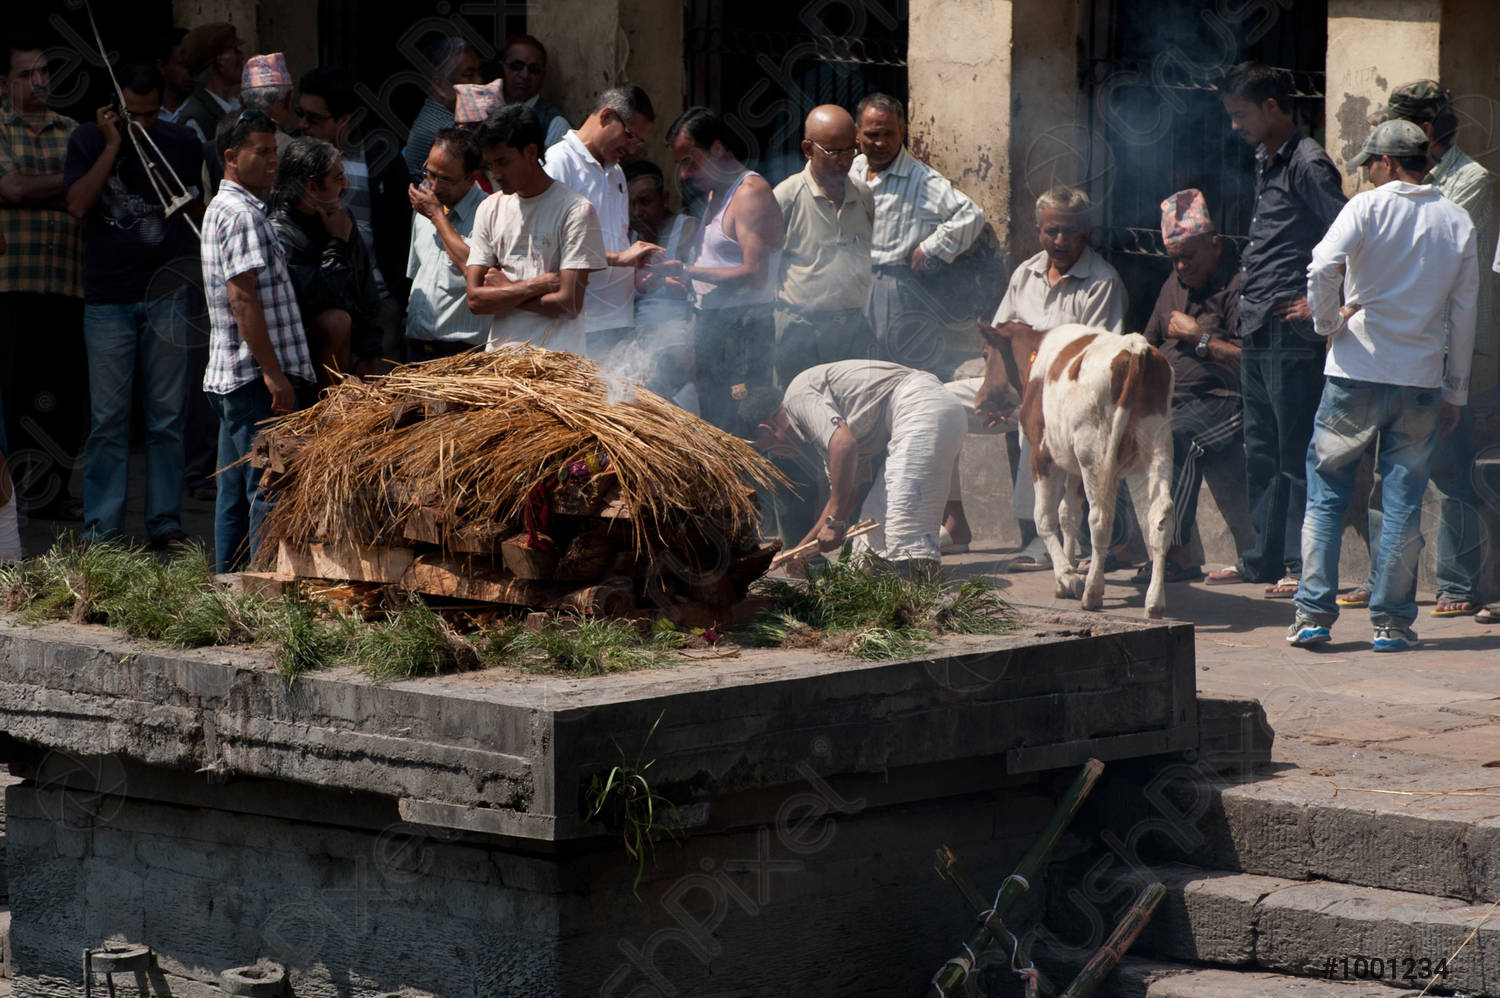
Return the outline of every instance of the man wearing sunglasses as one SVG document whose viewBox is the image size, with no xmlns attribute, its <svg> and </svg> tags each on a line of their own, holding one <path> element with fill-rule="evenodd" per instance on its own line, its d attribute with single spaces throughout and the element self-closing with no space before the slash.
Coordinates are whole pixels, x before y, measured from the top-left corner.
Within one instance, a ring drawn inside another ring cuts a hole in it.
<svg viewBox="0 0 1500 998">
<path fill-rule="evenodd" d="M 774 316 L 775 326 L 774 371 L 778 388 L 786 388 L 799 373 L 818 365 L 873 356 L 874 341 L 864 313 L 872 282 L 871 248 L 875 210 L 873 194 L 863 182 L 848 174 L 857 151 L 855 122 L 848 112 L 835 104 L 815 107 L 806 118 L 801 148 L 807 161 L 804 170 L 779 183 L 773 192 L 783 215 L 785 233 Z M 817 462 L 792 463 L 788 457 L 780 466 L 792 479 L 801 498 L 779 491 L 774 502 L 781 538 L 789 546 L 807 533 L 814 519 L 815 501 L 825 475 Z"/>
<path fill-rule="evenodd" d="M 545 135 L 545 148 L 549 148 L 562 140 L 571 126 L 559 109 L 539 95 L 546 78 L 548 57 L 544 45 L 532 35 L 518 34 L 508 37 L 502 56 L 502 63 L 505 97 L 508 104 L 520 104 L 532 110 L 543 127 Z"/>
<path fill-rule="evenodd" d="M 644 372 L 634 371 L 634 270 L 651 256 L 663 254 L 659 245 L 630 239 L 629 197 L 620 158 L 640 151 L 654 123 L 654 109 L 648 96 L 640 86 L 626 82 L 603 92 L 580 129 L 568 131 L 562 141 L 546 150 L 546 174 L 586 197 L 596 212 L 603 235 L 608 268 L 589 282 L 585 314 L 587 354 L 605 368 L 626 377 Z"/>
</svg>

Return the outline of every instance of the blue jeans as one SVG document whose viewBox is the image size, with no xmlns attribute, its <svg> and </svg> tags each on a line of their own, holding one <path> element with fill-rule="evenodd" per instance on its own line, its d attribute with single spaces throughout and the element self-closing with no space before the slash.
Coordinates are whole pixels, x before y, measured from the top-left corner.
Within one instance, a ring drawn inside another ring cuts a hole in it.
<svg viewBox="0 0 1500 998">
<path fill-rule="evenodd" d="M 154 539 L 170 529 L 180 529 L 183 480 L 183 386 L 186 368 L 186 317 L 181 293 L 149 302 L 85 306 L 83 322 L 91 403 L 91 429 L 83 449 L 84 536 L 98 540 L 120 534 L 126 502 L 133 392 L 139 384 L 145 426 L 147 469 L 145 509 L 147 535 Z"/>
<path fill-rule="evenodd" d="M 270 504 L 259 486 L 261 471 L 248 462 L 230 467 L 249 451 L 258 429 L 256 424 L 272 416 L 270 393 L 260 378 L 227 394 L 204 393 L 219 415 L 218 467 L 214 531 L 216 573 L 241 571 L 259 546 L 261 527 Z M 315 399 L 316 388 L 292 382 L 297 389 L 297 408 L 304 408 Z"/>
<path fill-rule="evenodd" d="M 1479 589 L 1483 540 L 1480 516 L 1480 501 L 1473 479 L 1476 444 L 1472 409 L 1466 405 L 1461 411 L 1459 424 L 1453 431 L 1438 438 L 1431 458 L 1430 481 L 1438 498 L 1438 525 L 1435 563 L 1437 597 L 1483 603 Z M 1369 544 L 1372 551 L 1378 550 L 1383 524 L 1382 503 L 1376 495 L 1380 480 L 1377 474 L 1368 510 Z M 1374 559 L 1364 587 L 1373 591 Z"/>
<path fill-rule="evenodd" d="M 1330 377 L 1324 389 L 1306 459 L 1308 494 L 1302 538 L 1303 573 L 1294 601 L 1300 613 L 1326 625 L 1338 616 L 1336 596 L 1344 514 L 1352 498 L 1360 458 L 1373 444 L 1383 484 L 1384 519 L 1378 548 L 1371 554 L 1376 563 L 1369 613 L 1375 627 L 1391 625 L 1410 626 L 1417 613 L 1415 598 L 1418 560 L 1422 544 L 1420 529 L 1421 505 L 1437 434 L 1441 389 L 1405 387 Z"/>
</svg>

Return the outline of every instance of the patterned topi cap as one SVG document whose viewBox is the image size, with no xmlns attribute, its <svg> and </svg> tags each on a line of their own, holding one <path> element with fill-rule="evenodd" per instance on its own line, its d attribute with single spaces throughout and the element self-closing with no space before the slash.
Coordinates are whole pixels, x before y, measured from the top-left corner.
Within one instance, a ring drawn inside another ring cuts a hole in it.
<svg viewBox="0 0 1500 998">
<path fill-rule="evenodd" d="M 284 54 L 280 52 L 256 55 L 246 60 L 242 74 L 241 89 L 246 89 L 277 86 L 292 86 L 293 82 L 288 70 Z"/>
<path fill-rule="evenodd" d="M 454 86 L 457 96 L 454 117 L 457 125 L 475 125 L 485 120 L 491 112 L 504 105 L 502 80 L 498 78 L 489 83 L 480 85 L 468 84 L 458 84 Z"/>
<path fill-rule="evenodd" d="M 1204 196 L 1199 189 L 1186 189 L 1172 195 L 1161 203 L 1161 232 L 1164 243 L 1170 247 L 1190 238 L 1216 233 Z"/>
</svg>

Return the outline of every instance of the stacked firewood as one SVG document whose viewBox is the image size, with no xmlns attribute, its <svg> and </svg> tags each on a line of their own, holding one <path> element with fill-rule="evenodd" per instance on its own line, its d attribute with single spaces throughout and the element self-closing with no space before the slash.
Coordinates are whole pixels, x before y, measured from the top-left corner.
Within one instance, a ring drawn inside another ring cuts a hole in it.
<svg viewBox="0 0 1500 998">
<path fill-rule="evenodd" d="M 526 348 L 413 364 L 374 380 L 345 379 L 312 408 L 266 425 L 250 457 L 274 501 L 255 560 L 281 580 L 321 579 L 383 584 L 426 595 L 544 610 L 627 616 L 661 615 L 683 624 L 723 624 L 748 614 L 747 589 L 765 572 L 780 545 L 759 539 L 756 490 L 778 482 L 774 468 L 745 444 L 639 387 L 609 383 L 588 361 L 566 353 Z"/>
</svg>

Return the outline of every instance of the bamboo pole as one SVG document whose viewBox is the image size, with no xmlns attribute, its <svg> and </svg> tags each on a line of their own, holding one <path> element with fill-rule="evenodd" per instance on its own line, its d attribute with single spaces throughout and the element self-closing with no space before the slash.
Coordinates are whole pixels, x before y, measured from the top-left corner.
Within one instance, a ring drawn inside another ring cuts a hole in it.
<svg viewBox="0 0 1500 998">
<path fill-rule="evenodd" d="M 819 546 L 817 540 L 812 540 L 785 551 L 780 552 L 773 560 L 769 570 L 775 570 L 793 560 L 800 560 L 817 553 Z M 850 527 L 846 532 L 845 541 L 852 539 L 872 531 L 880 525 L 876 519 L 867 519 Z"/>
<path fill-rule="evenodd" d="M 1003 883 L 991 908 L 983 912 L 978 925 L 963 942 L 964 954 L 949 959 L 932 979 L 929 988 L 945 998 L 949 998 L 972 970 L 977 953 L 991 941 L 988 926 L 993 919 L 1004 917 L 1036 879 L 1067 828 L 1102 774 L 1105 764 L 1092 758 L 1085 763 L 1056 808 L 1052 816 L 1016 869 Z"/>
<path fill-rule="evenodd" d="M 1104 945 L 1094 955 L 1069 986 L 1061 998 L 1089 998 L 1102 981 L 1111 973 L 1120 960 L 1149 922 L 1156 908 L 1165 897 L 1166 889 L 1160 882 L 1153 882 L 1143 890 Z"/>
<path fill-rule="evenodd" d="M 980 894 L 958 863 L 956 855 L 945 845 L 938 849 L 939 875 L 951 881 L 977 916 L 983 917 L 989 904 Z M 1028 950 L 1016 935 L 1008 929 L 1001 918 L 993 916 L 981 923 L 988 935 L 992 944 L 1004 950 L 1013 945 L 1012 968 L 1029 966 L 1031 962 Z M 1039 970 L 1036 975 L 1038 996 L 1048 998 L 1056 994 L 1056 989 Z"/>
</svg>

